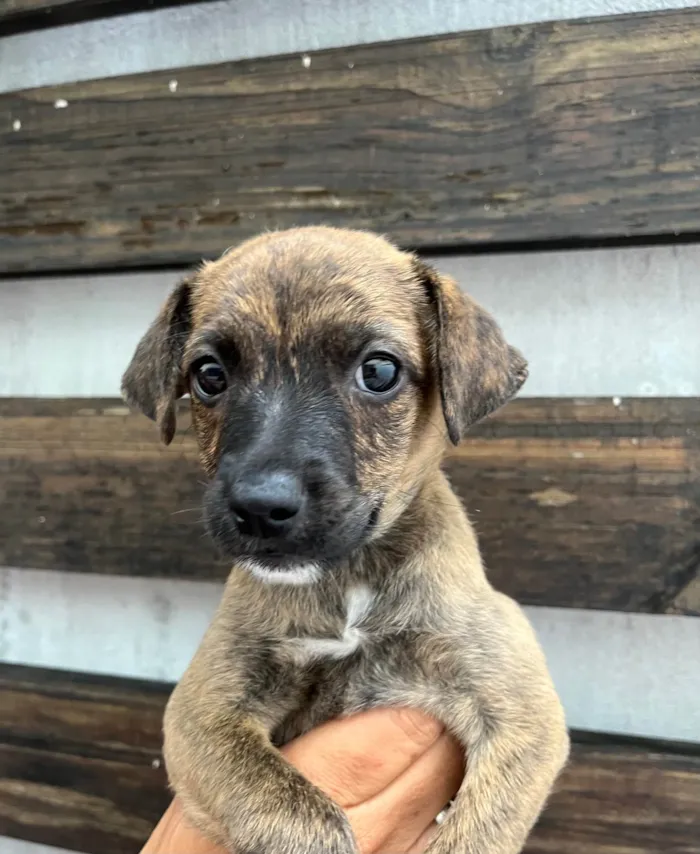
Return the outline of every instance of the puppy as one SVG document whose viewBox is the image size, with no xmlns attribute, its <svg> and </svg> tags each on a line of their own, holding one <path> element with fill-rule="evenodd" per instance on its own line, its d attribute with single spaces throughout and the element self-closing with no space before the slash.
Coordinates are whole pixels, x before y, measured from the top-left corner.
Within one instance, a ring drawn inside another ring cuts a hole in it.
<svg viewBox="0 0 700 854">
<path fill-rule="evenodd" d="M 528 376 L 524 357 L 506 343 L 495 321 L 447 278 L 371 233 L 312 227 L 265 234 L 202 266 L 176 288 L 139 344 L 122 382 L 125 399 L 159 424 L 164 443 L 174 438 L 177 399 L 189 392 L 194 429 L 208 482 L 203 504 L 208 530 L 233 565 L 216 617 L 166 707 L 164 751 L 169 777 L 190 820 L 208 836 L 241 854 L 350 854 L 358 850 L 343 812 L 283 759 L 276 747 L 326 720 L 374 706 L 400 705 L 419 708 L 443 721 L 469 755 L 463 783 L 429 850 L 431 854 L 514 854 L 520 852 L 569 753 L 564 716 L 533 631 L 516 603 L 489 587 L 470 522 L 439 466 L 447 445 L 459 443 L 469 426 L 510 400 Z"/>
</svg>

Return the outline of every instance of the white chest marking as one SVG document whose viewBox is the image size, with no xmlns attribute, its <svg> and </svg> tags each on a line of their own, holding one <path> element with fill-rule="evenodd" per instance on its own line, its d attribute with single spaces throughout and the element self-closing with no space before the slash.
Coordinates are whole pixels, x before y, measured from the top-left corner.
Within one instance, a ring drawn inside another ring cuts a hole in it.
<svg viewBox="0 0 700 854">
<path fill-rule="evenodd" d="M 335 659 L 341 659 L 350 655 L 360 647 L 365 636 L 359 625 L 369 613 L 374 601 L 374 594 L 367 586 L 362 585 L 349 589 L 346 598 L 346 623 L 341 637 L 329 639 L 325 638 L 299 638 L 294 641 L 297 648 L 298 658 L 302 660 L 309 660 L 327 657 Z"/>
</svg>

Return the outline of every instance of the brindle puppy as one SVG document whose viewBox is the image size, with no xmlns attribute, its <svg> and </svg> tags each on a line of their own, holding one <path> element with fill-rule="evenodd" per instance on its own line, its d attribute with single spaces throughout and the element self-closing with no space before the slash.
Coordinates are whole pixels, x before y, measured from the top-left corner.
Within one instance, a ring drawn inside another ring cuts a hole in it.
<svg viewBox="0 0 700 854">
<path fill-rule="evenodd" d="M 189 391 L 193 422 L 208 480 L 204 511 L 211 534 L 233 564 L 220 607 L 195 657 L 170 699 L 165 718 L 165 755 L 170 779 L 190 819 L 209 836 L 243 854 L 350 854 L 357 849 L 343 812 L 280 757 L 276 747 L 327 719 L 369 707 L 394 704 L 418 707 L 443 721 L 469 753 L 464 782 L 430 849 L 431 854 L 515 854 L 520 851 L 569 752 L 564 716 L 535 636 L 517 604 L 489 587 L 473 530 L 439 466 L 448 440 L 457 445 L 469 426 L 511 399 L 527 377 L 526 360 L 505 342 L 495 322 L 451 281 L 375 235 L 320 227 L 265 234 L 207 264 L 177 286 L 137 349 L 122 383 L 126 399 L 158 422 L 166 444 L 174 436 L 176 399 Z"/>
</svg>

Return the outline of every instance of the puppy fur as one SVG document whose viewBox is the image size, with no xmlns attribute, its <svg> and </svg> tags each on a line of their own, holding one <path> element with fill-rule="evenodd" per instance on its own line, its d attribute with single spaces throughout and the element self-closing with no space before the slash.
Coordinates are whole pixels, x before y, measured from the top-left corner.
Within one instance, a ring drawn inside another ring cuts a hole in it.
<svg viewBox="0 0 700 854">
<path fill-rule="evenodd" d="M 402 705 L 421 709 L 441 720 L 465 748 L 468 758 L 463 784 L 430 846 L 429 854 L 515 854 L 521 850 L 569 753 L 563 712 L 537 641 L 519 606 L 488 585 L 472 526 L 439 466 L 448 445 L 460 442 L 469 426 L 507 402 L 526 380 L 526 361 L 504 339 L 494 320 L 447 278 L 371 233 L 312 227 L 261 235 L 201 267 L 177 286 L 139 345 L 122 383 L 125 399 L 158 423 L 165 443 L 174 437 L 177 398 L 190 391 L 193 422 L 208 483 L 204 510 L 210 532 L 233 565 L 220 606 L 194 658 L 173 693 L 165 715 L 165 756 L 170 780 L 190 820 L 208 836 L 242 854 L 350 854 L 358 850 L 343 812 L 283 759 L 277 747 L 326 720 L 376 706 Z M 251 472 L 272 465 L 303 471 L 309 494 L 305 519 L 272 555 L 265 540 L 240 534 L 231 518 L 230 491 Z M 402 365 L 398 391 L 378 402 L 353 386 L 354 369 L 368 349 L 391 352 Z M 192 367 L 204 352 L 225 368 L 227 388 L 212 404 L 193 394 Z"/>
</svg>

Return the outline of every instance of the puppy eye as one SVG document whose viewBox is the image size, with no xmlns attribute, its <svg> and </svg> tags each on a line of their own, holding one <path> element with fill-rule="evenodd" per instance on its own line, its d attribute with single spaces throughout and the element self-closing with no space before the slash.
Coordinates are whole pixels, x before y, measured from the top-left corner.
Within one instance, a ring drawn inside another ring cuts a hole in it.
<svg viewBox="0 0 700 854">
<path fill-rule="evenodd" d="M 191 368 L 192 390 L 203 402 L 209 402 L 223 393 L 227 387 L 227 381 L 225 371 L 219 363 L 209 356 L 195 363 Z"/>
<path fill-rule="evenodd" d="M 378 395 L 385 394 L 393 389 L 398 383 L 400 376 L 400 364 L 393 358 L 384 354 L 374 354 L 365 360 L 358 369 L 355 375 L 356 384 L 363 391 Z"/>
</svg>

